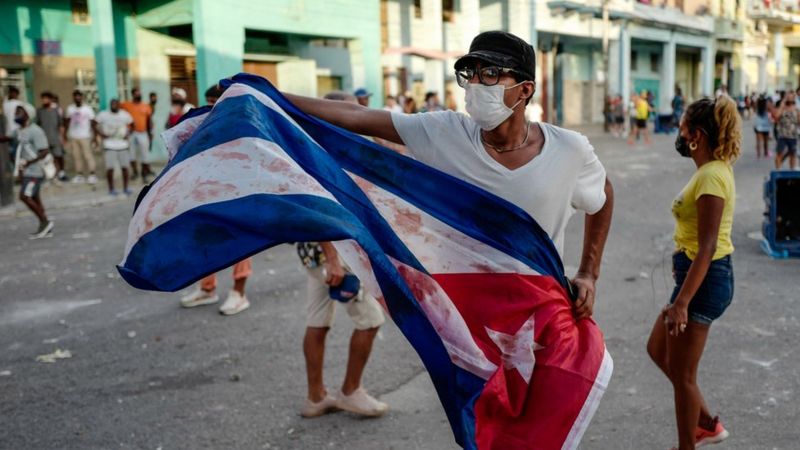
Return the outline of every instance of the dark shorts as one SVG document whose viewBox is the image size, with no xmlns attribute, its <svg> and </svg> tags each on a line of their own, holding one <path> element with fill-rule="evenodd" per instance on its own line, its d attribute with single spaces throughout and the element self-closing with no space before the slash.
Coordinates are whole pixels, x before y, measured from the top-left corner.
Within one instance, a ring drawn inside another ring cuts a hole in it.
<svg viewBox="0 0 800 450">
<path fill-rule="evenodd" d="M 636 127 L 641 128 L 647 128 L 647 120 L 645 119 L 636 119 Z"/>
<path fill-rule="evenodd" d="M 729 255 L 712 262 L 704 279 L 688 307 L 689 320 L 699 323 L 708 325 L 720 317 L 732 301 L 734 290 L 734 277 L 731 256 Z M 673 255 L 673 272 L 676 284 L 669 303 L 674 302 L 685 280 L 692 262 L 684 252 L 680 252 Z"/>
<path fill-rule="evenodd" d="M 50 153 L 51 153 L 53 157 L 63 157 L 64 155 L 64 150 L 60 143 L 60 142 L 56 144 L 54 144 L 49 146 Z"/>
<path fill-rule="evenodd" d="M 759 130 L 754 128 L 756 135 L 760 135 L 766 137 L 770 136 L 769 135 L 769 131 L 759 131 Z"/>
<path fill-rule="evenodd" d="M 797 149 L 797 139 L 791 138 L 778 138 L 777 143 L 776 153 L 780 155 L 785 153 L 788 155 L 796 155 Z"/>
<path fill-rule="evenodd" d="M 45 178 L 33 177 L 23 177 L 21 187 L 21 191 L 24 196 L 31 198 L 37 197 L 39 194 L 41 186 Z"/>
</svg>

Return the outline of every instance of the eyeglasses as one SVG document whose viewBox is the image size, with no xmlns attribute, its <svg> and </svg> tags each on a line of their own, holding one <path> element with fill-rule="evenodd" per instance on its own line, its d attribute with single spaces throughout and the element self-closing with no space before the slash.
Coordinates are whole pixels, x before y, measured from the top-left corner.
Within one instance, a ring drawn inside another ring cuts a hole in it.
<svg viewBox="0 0 800 450">
<path fill-rule="evenodd" d="M 464 68 L 456 70 L 456 79 L 459 86 L 463 88 L 468 84 L 473 77 L 477 74 L 481 84 L 488 86 L 492 86 L 498 84 L 501 74 L 508 73 L 516 73 L 515 69 L 497 67 L 495 66 L 488 66 L 477 69 L 473 68 Z"/>
</svg>

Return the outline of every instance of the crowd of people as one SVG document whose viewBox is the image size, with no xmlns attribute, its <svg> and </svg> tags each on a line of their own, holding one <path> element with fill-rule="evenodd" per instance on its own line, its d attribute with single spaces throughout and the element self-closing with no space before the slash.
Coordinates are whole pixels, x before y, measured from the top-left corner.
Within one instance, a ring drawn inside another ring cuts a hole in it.
<svg viewBox="0 0 800 450">
<path fill-rule="evenodd" d="M 3 100 L 2 117 L 4 132 L 0 133 L 0 141 L 8 144 L 14 177 L 19 180 L 19 200 L 32 211 L 39 221 L 37 229 L 30 235 L 31 240 L 52 236 L 54 223 L 48 219 L 40 195 L 43 184 L 48 181 L 59 184 L 89 185 L 94 189 L 98 182 L 98 156 L 102 155 L 108 194 L 112 196 L 134 195 L 129 182 L 140 178 L 143 184 L 149 183 L 155 175 L 151 167 L 151 157 L 153 137 L 153 116 L 158 98 L 155 92 L 149 93 L 149 102 L 144 102 L 139 88 L 134 87 L 130 92 L 130 101 L 110 100 L 107 108 L 97 111 L 84 101 L 84 93 L 78 89 L 72 93 L 72 103 L 65 108 L 60 105 L 58 96 L 49 91 L 42 91 L 38 108 L 20 99 L 20 90 L 10 85 Z M 172 90 L 172 107 L 166 127 L 172 126 L 193 106 L 186 101 L 186 92 L 179 88 Z M 122 190 L 116 189 L 115 172 L 120 173 Z"/>
<path fill-rule="evenodd" d="M 437 93 L 429 91 L 419 109 L 412 95 L 388 96 L 382 109 L 368 108 L 371 93 L 362 87 L 352 94 L 332 93 L 324 100 L 286 94 L 299 109 L 348 130 L 399 146 L 420 162 L 481 187 L 514 204 L 534 218 L 562 253 L 568 219 L 575 209 L 586 213 L 580 269 L 571 281 L 576 292 L 573 308 L 576 321 L 592 316 L 596 284 L 613 211 L 613 190 L 603 165 L 588 140 L 581 134 L 529 118 L 527 111 L 536 89 L 533 47 L 511 33 L 484 32 L 474 39 L 469 52 L 454 64 L 458 85 L 465 90 L 467 115 L 457 113 L 453 94 L 447 91 L 443 106 Z M 698 169 L 670 207 L 675 219 L 674 292 L 655 321 L 647 347 L 650 357 L 673 385 L 680 450 L 724 440 L 729 434 L 707 406 L 695 380 L 710 327 L 733 301 L 733 277 L 731 233 L 735 196 L 733 165 L 741 151 L 741 116 L 755 104 L 755 129 L 759 139 L 759 155 L 769 156 L 769 132 L 777 138 L 777 168 L 786 156 L 794 169 L 800 118 L 793 91 L 774 99 L 763 96 L 746 101 L 743 109 L 725 93 L 685 105 L 679 90 L 673 105 L 673 126 L 679 130 L 675 146 L 680 156 L 691 159 Z M 132 89 L 132 102 L 109 101 L 108 109 L 97 113 L 83 102 L 83 93 L 75 90 L 72 103 L 63 114 L 54 95 L 45 91 L 39 111 L 18 99 L 19 92 L 12 88 L 3 107 L 9 122 L 6 140 L 13 141 L 22 180 L 20 198 L 41 222 L 33 237 L 50 236 L 54 225 L 44 211 L 39 192 L 47 171 L 45 160 L 52 158 L 56 180 L 67 181 L 64 146 L 74 165 L 73 183 L 97 183 L 93 141 L 103 149 L 109 193 L 115 196 L 114 170 L 121 169 L 123 194 L 131 194 L 129 182 L 139 176 L 146 182 L 153 175 L 148 156 L 153 137 L 152 114 L 157 99 L 151 94 L 150 103 L 144 103 L 139 89 Z M 330 242 L 298 243 L 297 252 L 307 276 L 307 326 L 303 344 L 309 390 L 300 414 L 312 418 L 337 408 L 368 416 L 383 415 L 388 406 L 368 394 L 361 385 L 361 377 L 383 316 L 376 300 L 363 294 Z M 338 302 L 342 302 L 354 325 L 345 377 L 340 389 L 331 394 L 322 378 L 325 340 Z M 650 143 L 647 121 L 653 113 L 652 94 L 644 91 L 623 106 L 619 95 L 608 104 L 611 128 L 621 137 L 626 113 L 632 124 L 629 142 L 640 137 Z M 229 316 L 243 311 L 250 306 L 243 289 L 252 271 L 250 258 L 233 267 L 234 286 L 219 311 Z M 216 276 L 212 274 L 179 302 L 184 308 L 218 303 Z M 173 91 L 167 127 L 174 126 L 191 107 L 181 89 Z M 206 92 L 207 102 L 213 105 L 222 93 L 216 85 Z"/>
</svg>

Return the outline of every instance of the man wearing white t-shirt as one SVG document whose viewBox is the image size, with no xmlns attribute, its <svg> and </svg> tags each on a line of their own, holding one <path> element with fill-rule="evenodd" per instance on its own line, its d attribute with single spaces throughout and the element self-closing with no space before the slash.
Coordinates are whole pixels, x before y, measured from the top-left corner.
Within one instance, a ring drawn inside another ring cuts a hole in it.
<svg viewBox="0 0 800 450">
<path fill-rule="evenodd" d="M 8 86 L 8 93 L 7 97 L 3 103 L 3 112 L 6 122 L 6 135 L 14 137 L 16 132 L 21 128 L 15 121 L 16 108 L 23 103 L 18 99 L 19 95 L 19 89 L 15 86 Z"/>
<path fill-rule="evenodd" d="M 83 93 L 76 89 L 73 93 L 74 103 L 68 106 L 64 120 L 64 127 L 66 131 L 65 142 L 66 140 L 74 161 L 76 174 L 72 181 L 77 184 L 85 181 L 93 185 L 98 181 L 95 175 L 96 165 L 91 147 L 92 131 L 92 122 L 95 117 L 94 111 L 89 105 L 83 104 Z M 88 178 L 84 178 L 84 163 L 89 174 Z"/>
<path fill-rule="evenodd" d="M 613 190 L 603 167 L 586 137 L 578 133 L 544 123 L 531 123 L 524 117 L 525 107 L 535 92 L 535 56 L 533 48 L 523 40 L 507 32 L 491 31 L 479 34 L 472 42 L 469 53 L 457 60 L 455 65 L 457 82 L 466 92 L 466 106 L 469 116 L 451 111 L 416 114 L 394 113 L 342 102 L 334 102 L 286 94 L 288 98 L 303 111 L 356 133 L 377 137 L 405 145 L 410 156 L 437 169 L 478 186 L 515 204 L 531 215 L 553 240 L 559 253 L 563 255 L 564 232 L 570 217 L 577 209 L 585 212 L 585 228 L 580 266 L 572 282 L 577 292 L 574 310 L 577 319 L 590 317 L 593 311 L 596 281 L 599 276 L 601 259 L 610 226 L 613 207 Z"/>
<path fill-rule="evenodd" d="M 110 195 L 115 196 L 119 194 L 114 188 L 113 175 L 115 169 L 120 169 L 122 174 L 123 191 L 126 196 L 132 194 L 128 187 L 128 169 L 130 165 L 129 136 L 133 119 L 128 112 L 120 108 L 120 102 L 113 98 L 110 102 L 110 109 L 102 111 L 98 114 L 93 124 L 96 135 L 101 137 L 105 160 L 107 181 Z"/>
</svg>

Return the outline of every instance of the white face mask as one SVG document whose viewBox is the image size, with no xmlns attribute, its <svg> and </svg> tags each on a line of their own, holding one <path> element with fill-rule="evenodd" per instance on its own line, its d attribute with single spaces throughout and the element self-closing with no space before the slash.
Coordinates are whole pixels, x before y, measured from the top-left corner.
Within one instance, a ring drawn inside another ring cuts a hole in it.
<svg viewBox="0 0 800 450">
<path fill-rule="evenodd" d="M 510 117 L 513 113 L 513 111 L 522 101 L 521 99 L 510 108 L 504 102 L 504 91 L 515 87 L 527 81 L 523 81 L 512 86 L 506 87 L 500 84 L 489 86 L 478 83 L 469 83 L 464 88 L 466 92 L 466 110 L 474 121 L 484 130 L 489 131 L 494 129 Z"/>
</svg>

